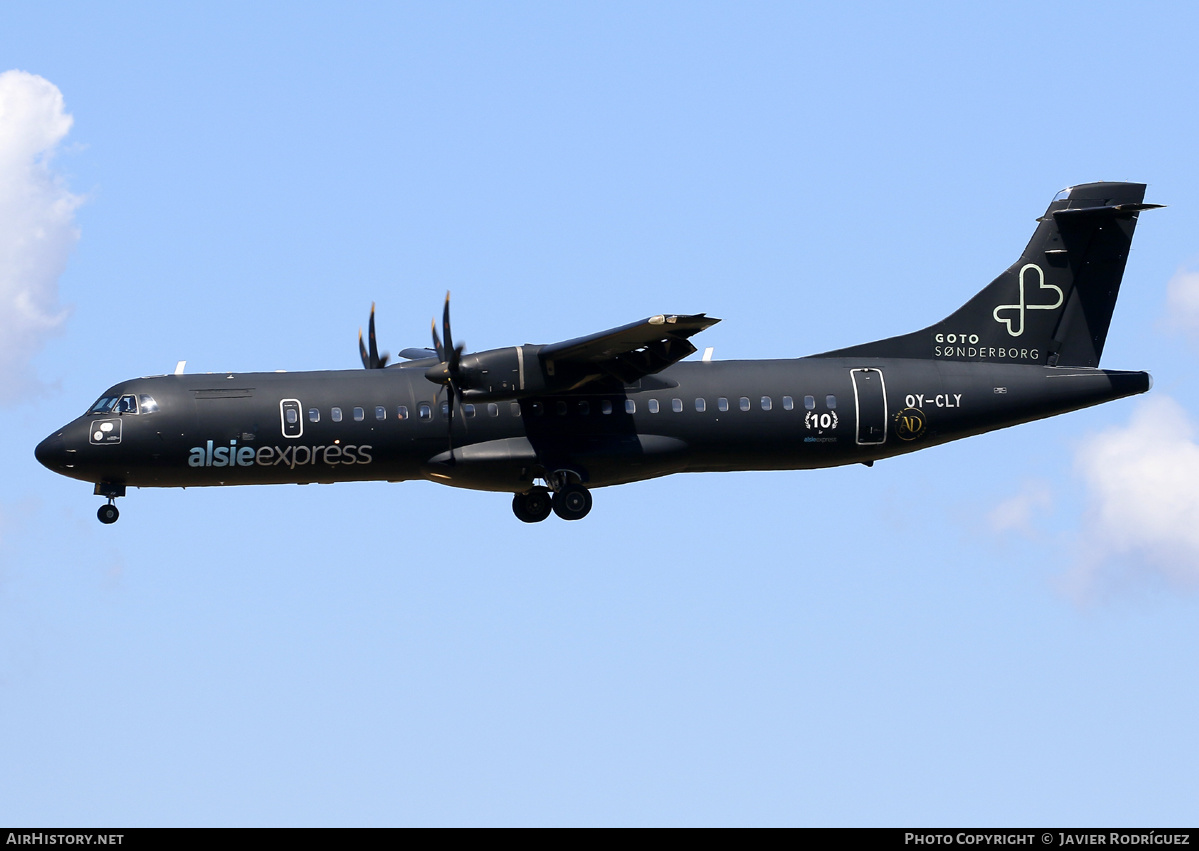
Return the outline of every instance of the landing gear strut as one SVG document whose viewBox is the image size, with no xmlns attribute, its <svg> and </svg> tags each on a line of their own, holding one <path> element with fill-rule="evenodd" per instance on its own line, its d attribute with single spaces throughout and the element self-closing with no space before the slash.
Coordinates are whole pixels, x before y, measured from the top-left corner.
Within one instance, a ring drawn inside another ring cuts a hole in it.
<svg viewBox="0 0 1199 851">
<path fill-rule="evenodd" d="M 119 511 L 114 503 L 115 498 L 124 496 L 126 492 L 126 486 L 122 483 L 99 483 L 95 485 L 94 494 L 108 498 L 107 503 L 99 508 L 97 515 L 101 523 L 108 525 L 116 522 L 119 517 Z"/>
</svg>

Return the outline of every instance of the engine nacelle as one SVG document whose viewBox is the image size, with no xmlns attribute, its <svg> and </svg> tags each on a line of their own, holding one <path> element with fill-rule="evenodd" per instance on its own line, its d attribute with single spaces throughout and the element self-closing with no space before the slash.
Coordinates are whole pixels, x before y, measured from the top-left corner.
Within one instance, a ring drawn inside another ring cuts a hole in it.
<svg viewBox="0 0 1199 851">
<path fill-rule="evenodd" d="M 458 366 L 457 383 L 466 401 L 495 401 L 545 395 L 568 391 L 599 375 L 579 373 L 577 369 L 560 369 L 540 358 L 540 351 L 545 347 L 538 345 L 515 346 L 464 355 Z M 438 383 L 446 383 L 446 369 L 443 363 L 426 371 L 427 378 Z"/>
</svg>

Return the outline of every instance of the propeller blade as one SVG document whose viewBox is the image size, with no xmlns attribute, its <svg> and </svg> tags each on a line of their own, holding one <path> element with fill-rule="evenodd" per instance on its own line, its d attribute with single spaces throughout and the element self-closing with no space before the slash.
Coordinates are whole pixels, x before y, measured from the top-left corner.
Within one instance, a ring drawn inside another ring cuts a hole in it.
<svg viewBox="0 0 1199 851">
<path fill-rule="evenodd" d="M 434 350 L 439 360 L 445 362 L 444 349 L 437 333 L 435 320 L 431 320 L 431 325 L 432 337 L 434 346 Z"/>
<path fill-rule="evenodd" d="M 369 352 L 371 368 L 381 368 L 386 365 L 387 355 L 380 358 L 377 346 L 375 324 L 375 304 L 373 301 L 368 325 L 369 331 Z"/>
<path fill-rule="evenodd" d="M 443 312 L 443 328 L 446 352 L 453 352 L 454 348 L 452 338 L 450 324 L 450 292 L 447 291 Z M 456 358 L 450 363 L 451 371 L 456 365 Z"/>
<path fill-rule="evenodd" d="M 446 385 L 452 385 L 459 372 L 459 366 L 464 349 L 463 345 L 454 346 L 452 336 L 449 311 L 450 305 L 450 294 L 448 290 L 443 311 L 443 325 L 444 343 L 437 333 L 436 320 L 431 321 L 431 329 L 435 352 L 440 362 L 439 366 L 429 370 L 426 374 L 429 380 Z"/>
<path fill-rule="evenodd" d="M 368 326 L 369 350 L 365 344 L 362 329 L 359 330 L 359 344 L 360 356 L 365 369 L 377 369 L 385 367 L 389 359 L 387 352 L 380 355 L 377 346 L 375 324 L 375 305 L 372 301 L 372 304 Z"/>
</svg>

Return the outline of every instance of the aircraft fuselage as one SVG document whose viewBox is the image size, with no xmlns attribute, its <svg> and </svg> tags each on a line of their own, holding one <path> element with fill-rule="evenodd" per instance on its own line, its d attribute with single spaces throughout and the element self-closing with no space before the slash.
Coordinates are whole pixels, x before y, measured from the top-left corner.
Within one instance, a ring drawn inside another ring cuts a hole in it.
<svg viewBox="0 0 1199 851">
<path fill-rule="evenodd" d="M 57 472 L 84 481 L 142 487 L 169 487 L 424 479 L 466 488 L 518 493 L 557 470 L 568 470 L 591 489 L 679 472 L 808 469 L 872 461 L 1147 391 L 1149 374 L 1084 368 L 898 359 L 803 358 L 794 360 L 683 362 L 616 392 L 587 392 L 461 406 L 449 425 L 444 393 L 416 368 L 286 373 L 226 373 L 151 377 L 122 382 L 105 393 L 106 397 L 149 396 L 158 404 L 156 412 L 84 414 L 39 445 L 37 458 Z"/>
</svg>

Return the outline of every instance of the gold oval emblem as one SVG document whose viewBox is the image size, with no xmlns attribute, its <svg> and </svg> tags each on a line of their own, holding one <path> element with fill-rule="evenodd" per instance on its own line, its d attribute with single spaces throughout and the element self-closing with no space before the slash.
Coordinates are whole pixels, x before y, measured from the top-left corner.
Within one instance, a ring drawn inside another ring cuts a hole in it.
<svg viewBox="0 0 1199 851">
<path fill-rule="evenodd" d="M 905 408 L 897 413 L 894 417 L 896 435 L 902 440 L 911 441 L 921 436 L 926 428 L 926 419 L 924 413 L 916 408 Z"/>
</svg>

